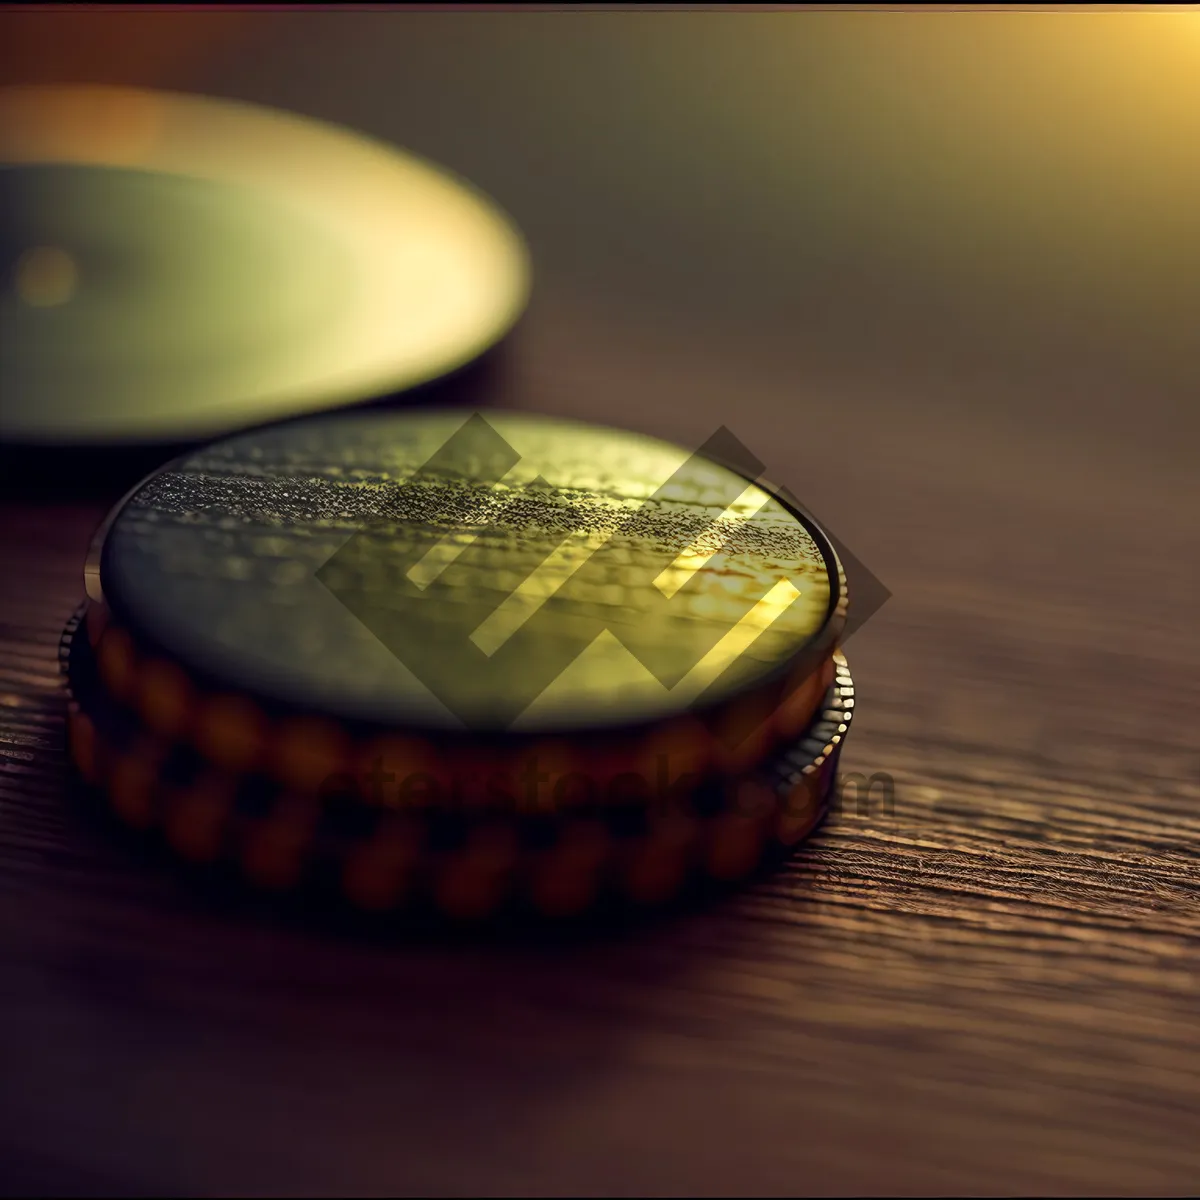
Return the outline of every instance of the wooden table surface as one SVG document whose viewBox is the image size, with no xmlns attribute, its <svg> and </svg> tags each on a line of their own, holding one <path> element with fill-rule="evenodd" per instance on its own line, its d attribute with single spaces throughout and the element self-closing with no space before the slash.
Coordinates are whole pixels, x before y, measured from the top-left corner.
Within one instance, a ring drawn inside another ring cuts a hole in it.
<svg viewBox="0 0 1200 1200">
<path fill-rule="evenodd" d="M 1139 26 L 1091 43 L 1069 24 L 1005 26 L 969 69 L 979 15 L 263 13 L 171 76 L 172 85 L 259 100 L 356 125 L 447 163 L 497 194 L 529 234 L 538 270 L 536 299 L 482 399 L 594 418 L 695 444 L 726 423 L 894 593 L 847 647 L 862 700 L 842 770 L 893 776 L 894 812 L 845 810 L 782 872 L 712 906 L 591 938 L 466 944 L 366 939 L 206 896 L 89 820 L 67 793 L 54 658 L 58 634 L 81 592 L 82 553 L 105 508 L 147 464 L 119 456 L 5 465 L 0 533 L 0 1191 L 47 1194 L 1194 1194 L 1200 1186 L 1200 637 L 1196 629 L 1197 538 L 1195 309 L 1200 201 L 1196 171 L 1136 193 L 1161 232 L 1189 200 L 1193 238 L 1156 257 L 1152 234 L 1095 264 L 1106 215 L 1085 204 L 1087 172 L 1108 170 L 1119 190 L 1139 109 L 1158 102 L 1136 55 L 1158 35 Z M 1039 176 L 1056 133 L 1037 113 L 1126 87 L 1127 123 L 1074 131 L 1090 154 Z M 1018 59 L 1032 75 L 1024 99 L 971 102 Z M 1041 212 L 979 200 L 1002 159 L 1011 199 L 1044 190 Z M 1174 50 L 1155 69 L 1182 95 L 1199 90 Z M 879 178 L 894 220 L 871 223 Z M 123 79 L 163 82 L 148 66 L 125 63 Z M 1024 119 L 1019 147 L 986 139 Z M 756 159 L 759 132 L 780 152 Z"/>
</svg>

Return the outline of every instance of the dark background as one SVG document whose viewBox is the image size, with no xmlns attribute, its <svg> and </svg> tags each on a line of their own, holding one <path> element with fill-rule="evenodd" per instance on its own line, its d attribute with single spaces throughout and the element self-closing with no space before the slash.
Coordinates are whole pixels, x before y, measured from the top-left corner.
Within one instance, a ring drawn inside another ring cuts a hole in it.
<svg viewBox="0 0 1200 1200">
<path fill-rule="evenodd" d="M 1200 385 L 1200 15 L 1194 12 L 103 11 L 0 14 L 5 79 L 132 82 L 248 99 L 346 124 L 429 156 L 489 190 L 526 232 L 535 258 L 534 299 L 487 394 L 496 402 L 593 418 L 695 444 L 725 423 L 894 593 L 848 649 L 863 701 L 842 767 L 895 778 L 895 812 L 845 813 L 781 874 L 718 906 L 602 939 L 546 947 L 375 945 L 213 905 L 89 827 L 65 799 L 53 646 L 81 588 L 82 550 L 107 504 L 134 479 L 118 459 L 89 460 L 83 498 L 9 478 L 0 526 L 0 1179 L 10 1190 L 238 1193 L 1193 1193 L 1200 1178 L 1200 934 L 1196 458 Z"/>
</svg>

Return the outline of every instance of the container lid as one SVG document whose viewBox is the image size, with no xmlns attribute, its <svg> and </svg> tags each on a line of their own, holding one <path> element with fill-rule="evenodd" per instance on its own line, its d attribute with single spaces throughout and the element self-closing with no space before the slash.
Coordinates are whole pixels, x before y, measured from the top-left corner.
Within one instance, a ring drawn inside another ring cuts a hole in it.
<svg viewBox="0 0 1200 1200">
<path fill-rule="evenodd" d="M 239 435 L 184 456 L 150 477 L 115 509 L 94 544 L 87 589 L 144 659 L 162 658 L 182 668 L 203 693 L 247 696 L 271 715 L 316 714 L 378 730 L 402 728 L 461 738 L 561 735 L 578 738 L 657 725 L 682 716 L 708 718 L 749 702 L 777 708 L 805 681 L 827 669 L 846 613 L 845 582 L 822 530 L 767 489 L 720 459 L 732 439 L 720 434 L 698 452 L 625 431 L 512 412 L 410 410 L 342 414 Z"/>
<path fill-rule="evenodd" d="M 442 376 L 476 358 L 505 334 L 525 305 L 530 281 L 526 248 L 511 222 L 487 199 L 457 178 L 406 153 L 329 125 L 256 106 L 193 96 L 100 86 L 28 86 L 0 92 L 0 394 L 0 439 L 27 444 L 186 441 L 397 392 Z"/>
</svg>

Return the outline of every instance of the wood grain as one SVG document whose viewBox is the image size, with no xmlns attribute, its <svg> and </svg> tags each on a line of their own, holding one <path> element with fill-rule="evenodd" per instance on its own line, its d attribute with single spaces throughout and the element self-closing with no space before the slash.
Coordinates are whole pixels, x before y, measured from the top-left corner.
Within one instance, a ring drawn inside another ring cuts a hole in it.
<svg viewBox="0 0 1200 1200">
<path fill-rule="evenodd" d="M 55 639 L 79 592 L 80 556 L 103 506 L 6 507 L 3 534 L 1 828 L 5 1146 L 29 1179 L 97 1190 L 416 1193 L 917 1192 L 1189 1193 L 1200 1174 L 1195 1132 L 1200 1083 L 1198 858 L 1200 831 L 1195 745 L 1197 638 L 1186 629 L 1180 576 L 1187 531 L 1142 522 L 1097 528 L 1080 493 L 1010 490 L 1001 509 L 985 480 L 948 471 L 925 477 L 901 456 L 882 507 L 855 500 L 845 470 L 813 468 L 810 495 L 837 500 L 845 537 L 870 525 L 894 599 L 848 647 L 864 699 L 844 768 L 895 777 L 895 811 L 858 814 L 852 806 L 781 874 L 722 904 L 600 940 L 551 946 L 370 944 L 234 905 L 222 908 L 89 823 L 65 797 L 54 667 Z M 1014 565 L 999 548 L 1017 539 L 1021 600 L 1013 603 Z"/>
<path fill-rule="evenodd" d="M 1200 640 L 1194 620 L 1199 489 L 1178 442 L 1198 435 L 1195 407 L 1172 409 L 1170 446 L 1081 422 L 1062 375 L 971 382 L 969 405 L 944 402 L 945 379 L 914 365 L 799 361 L 783 316 L 775 338 L 706 327 L 698 314 L 639 309 L 632 295 L 589 287 L 551 254 L 531 310 L 487 399 L 595 418 L 696 444 L 725 423 L 886 583 L 894 598 L 847 646 L 861 700 L 842 769 L 895 778 L 894 812 L 846 810 L 780 873 L 712 906 L 600 936 L 458 944 L 353 935 L 204 893 L 93 822 L 66 791 L 53 660 L 58 633 L 80 592 L 83 547 L 106 502 L 133 480 L 98 466 L 76 502 L 36 499 L 28 481 L 6 487 L 0 534 L 0 1179 L 7 1190 L 99 1194 L 1194 1194 L 1200 1183 L 1200 753 Z M 1166 404 L 1136 381 L 1115 385 L 1106 402 L 1132 424 L 1168 420 Z M 226 91 L 293 87 L 298 31 L 249 83 L 226 76 Z M 315 90 L 371 107 L 371 88 L 332 76 Z"/>
</svg>

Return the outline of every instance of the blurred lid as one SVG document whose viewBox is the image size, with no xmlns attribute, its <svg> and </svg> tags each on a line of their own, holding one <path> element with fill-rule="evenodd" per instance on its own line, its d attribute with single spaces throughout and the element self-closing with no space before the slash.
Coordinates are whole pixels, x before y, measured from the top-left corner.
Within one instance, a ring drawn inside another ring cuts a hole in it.
<svg viewBox="0 0 1200 1200">
<path fill-rule="evenodd" d="M 466 184 L 412 156 L 320 122 L 234 102 L 158 92 L 94 86 L 24 86 L 0 91 L 0 437 L 13 442 L 54 444 L 186 440 L 393 393 L 447 374 L 477 357 L 510 329 L 526 302 L 530 275 L 524 243 L 507 218 Z"/>
</svg>

